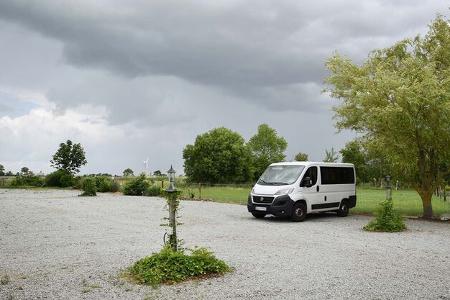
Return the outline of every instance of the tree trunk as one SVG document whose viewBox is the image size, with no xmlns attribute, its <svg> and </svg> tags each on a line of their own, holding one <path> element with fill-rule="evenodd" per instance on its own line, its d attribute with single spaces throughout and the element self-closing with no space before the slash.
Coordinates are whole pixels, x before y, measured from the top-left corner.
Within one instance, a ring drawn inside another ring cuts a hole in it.
<svg viewBox="0 0 450 300">
<path fill-rule="evenodd" d="M 431 219 L 433 215 L 432 204 L 431 200 L 432 198 L 432 191 L 430 190 L 419 190 L 418 192 L 422 200 L 423 208 L 423 215 L 422 217 L 426 219 Z"/>
</svg>

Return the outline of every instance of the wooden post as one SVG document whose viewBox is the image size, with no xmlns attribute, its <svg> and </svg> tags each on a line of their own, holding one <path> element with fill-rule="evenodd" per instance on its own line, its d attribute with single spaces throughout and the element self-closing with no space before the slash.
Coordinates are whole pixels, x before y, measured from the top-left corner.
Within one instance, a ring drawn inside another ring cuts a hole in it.
<svg viewBox="0 0 450 300">
<path fill-rule="evenodd" d="M 203 199 L 202 198 L 202 185 L 203 184 L 199 183 L 199 200 Z"/>
</svg>

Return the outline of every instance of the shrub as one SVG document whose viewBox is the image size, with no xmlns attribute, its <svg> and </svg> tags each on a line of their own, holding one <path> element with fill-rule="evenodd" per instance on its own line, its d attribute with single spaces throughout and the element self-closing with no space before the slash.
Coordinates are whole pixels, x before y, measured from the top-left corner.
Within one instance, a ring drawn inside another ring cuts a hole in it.
<svg viewBox="0 0 450 300">
<path fill-rule="evenodd" d="M 129 268 L 129 274 L 141 284 L 156 285 L 162 283 L 174 283 L 183 281 L 190 278 L 218 275 L 231 271 L 231 268 L 223 261 L 216 258 L 213 253 L 204 248 L 199 248 L 192 251 L 191 255 L 187 255 L 182 251 L 173 251 L 170 247 L 166 246 L 159 253 L 155 253 L 138 261 Z"/>
<path fill-rule="evenodd" d="M 132 179 L 125 184 L 123 188 L 123 193 L 126 195 L 131 195 L 140 196 L 145 194 L 150 185 L 148 181 L 146 179 L 145 175 L 141 175 L 137 177 Z"/>
<path fill-rule="evenodd" d="M 390 232 L 397 232 L 405 230 L 406 226 L 403 221 L 403 218 L 394 210 L 393 206 L 393 202 L 389 200 L 386 200 L 381 203 L 379 208 L 376 214 L 376 218 L 362 228 L 367 231 Z"/>
<path fill-rule="evenodd" d="M 45 185 L 51 187 L 68 187 L 73 186 L 75 182 L 72 174 L 64 170 L 58 170 L 49 174 L 45 177 Z"/>
<path fill-rule="evenodd" d="M 44 185 L 44 181 L 41 177 L 37 176 L 29 175 L 18 175 L 20 176 L 16 176 L 11 182 L 10 185 L 14 187 L 29 186 L 37 187 L 41 187 Z"/>
<path fill-rule="evenodd" d="M 155 185 L 151 185 L 147 190 L 145 194 L 147 196 L 160 196 L 162 194 L 162 190 L 160 186 Z"/>
<path fill-rule="evenodd" d="M 96 192 L 97 190 L 96 186 L 96 182 L 95 178 L 91 177 L 87 177 L 82 180 L 82 186 L 83 194 L 82 192 L 81 196 L 96 196 Z"/>
<path fill-rule="evenodd" d="M 117 192 L 120 188 L 119 184 L 110 177 L 108 176 L 95 176 L 97 191 L 100 192 Z"/>
</svg>

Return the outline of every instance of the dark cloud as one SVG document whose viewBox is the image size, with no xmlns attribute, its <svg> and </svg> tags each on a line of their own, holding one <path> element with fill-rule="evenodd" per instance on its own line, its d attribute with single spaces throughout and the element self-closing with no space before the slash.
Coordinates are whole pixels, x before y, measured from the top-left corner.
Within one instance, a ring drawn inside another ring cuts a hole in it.
<svg viewBox="0 0 450 300">
<path fill-rule="evenodd" d="M 437 12 L 442 12 L 446 5 L 438 1 L 403 1 L 399 2 L 379 1 L 301 1 L 181 1 L 115 1 L 108 3 L 85 1 L 70 2 L 58 1 L 19 1 L 0 2 L 0 17 L 23 25 L 62 42 L 64 57 L 69 63 L 82 68 L 94 68 L 107 70 L 119 75 L 132 78 L 151 76 L 173 76 L 190 82 L 222 89 L 226 92 L 268 105 L 274 109 L 280 101 L 279 109 L 307 109 L 320 96 L 311 94 L 311 83 L 320 84 L 325 74 L 324 61 L 335 49 L 359 58 L 366 56 L 368 51 L 375 46 L 380 46 L 409 31 L 421 31 Z"/>
<path fill-rule="evenodd" d="M 0 2 L 0 137 L 0 157 L 8 168 L 17 169 L 24 165 L 37 169 L 49 170 L 48 161 L 57 144 L 68 137 L 77 140 L 87 147 L 89 162 L 86 172 L 106 171 L 120 173 L 126 166 L 141 171 L 142 161 L 149 155 L 152 167 L 163 170 L 172 164 L 182 173 L 182 148 L 193 141 L 196 135 L 221 125 L 242 133 L 247 140 L 255 133 L 259 124 L 267 122 L 289 141 L 288 160 L 298 151 L 307 152 L 313 160 L 322 160 L 325 147 L 338 149 L 354 136 L 347 132 L 336 136 L 330 108 L 334 101 L 321 92 L 326 71 L 323 63 L 335 50 L 357 61 L 363 60 L 371 49 L 388 46 L 398 40 L 425 32 L 428 24 L 438 13 L 447 14 L 449 5 L 444 1 L 388 0 L 356 1 L 285 1 L 281 0 L 153 1 L 106 1 L 13 0 Z M 40 107 L 34 96 L 44 99 Z"/>
</svg>

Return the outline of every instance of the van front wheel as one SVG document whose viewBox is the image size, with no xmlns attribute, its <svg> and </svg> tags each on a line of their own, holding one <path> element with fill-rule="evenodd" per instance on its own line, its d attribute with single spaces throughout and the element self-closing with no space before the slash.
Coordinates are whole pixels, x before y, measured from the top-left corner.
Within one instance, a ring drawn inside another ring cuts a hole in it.
<svg viewBox="0 0 450 300">
<path fill-rule="evenodd" d="M 306 206 L 304 202 L 298 202 L 294 204 L 293 209 L 292 215 L 291 217 L 292 221 L 296 222 L 300 222 L 305 220 L 307 212 L 307 210 Z"/>
<path fill-rule="evenodd" d="M 349 208 L 348 204 L 346 200 L 343 200 L 338 210 L 337 211 L 337 215 L 340 217 L 345 217 L 347 216 L 349 212 Z"/>
</svg>

